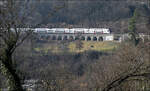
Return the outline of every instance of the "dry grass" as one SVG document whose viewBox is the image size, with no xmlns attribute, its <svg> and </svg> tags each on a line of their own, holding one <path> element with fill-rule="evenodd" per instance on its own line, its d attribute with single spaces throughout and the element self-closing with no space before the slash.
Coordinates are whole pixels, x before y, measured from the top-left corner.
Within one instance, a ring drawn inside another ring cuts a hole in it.
<svg viewBox="0 0 150 91">
<path fill-rule="evenodd" d="M 76 48 L 76 44 L 73 42 L 70 43 L 69 47 L 69 51 L 72 52 L 82 52 L 88 50 L 101 51 L 106 51 L 113 50 L 115 47 L 116 49 L 118 44 L 114 42 L 102 42 L 88 41 L 83 41 L 83 48 L 80 50 Z"/>
<path fill-rule="evenodd" d="M 72 53 L 73 52 L 78 53 L 79 52 L 83 52 L 88 50 L 101 51 L 110 51 L 114 49 L 115 48 L 117 48 L 118 44 L 119 43 L 113 42 L 103 42 L 89 41 L 82 41 L 83 45 L 83 46 L 80 50 L 77 48 L 76 47 L 76 43 L 74 42 L 70 42 L 67 47 L 69 49 L 67 51 Z M 46 45 L 42 44 L 45 46 L 41 47 L 35 48 L 35 51 L 39 52 L 40 51 L 44 51 L 46 54 L 49 50 L 50 51 L 54 53 L 59 53 L 65 51 L 59 47 L 61 46 L 57 44 L 44 44 Z"/>
</svg>

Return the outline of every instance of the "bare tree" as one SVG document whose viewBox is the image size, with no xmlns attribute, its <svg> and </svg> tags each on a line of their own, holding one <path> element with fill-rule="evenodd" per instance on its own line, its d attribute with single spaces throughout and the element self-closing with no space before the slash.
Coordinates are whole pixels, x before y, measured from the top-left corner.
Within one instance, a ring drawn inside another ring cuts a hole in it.
<svg viewBox="0 0 150 91">
<path fill-rule="evenodd" d="M 23 91 L 22 84 L 21 86 L 21 81 L 19 76 L 16 72 L 16 68 L 14 64 L 15 62 L 16 61 L 12 59 L 13 54 L 16 48 L 23 43 L 23 42 L 32 32 L 31 28 L 26 28 L 29 27 L 26 23 L 30 19 L 28 18 L 32 11 L 31 7 L 30 9 L 28 8 L 29 6 L 32 7 L 31 2 L 28 0 L 1 0 L 0 3 L 1 3 L 0 8 L 0 42 L 0 52 L 1 50 L 0 57 L 0 72 L 5 78 L 6 76 L 7 81 L 6 81 L 8 86 L 8 90 L 11 91 Z"/>
<path fill-rule="evenodd" d="M 17 61 L 12 59 L 13 54 L 18 46 L 22 44 L 26 38 L 32 34 L 32 28 L 36 27 L 36 26 L 40 25 L 41 22 L 37 23 L 31 27 L 30 26 L 33 19 L 35 8 L 33 4 L 34 0 L 1 0 L 0 3 L 0 41 L 0 72 L 7 80 L 8 90 L 11 91 L 23 91 L 20 78 L 16 71 L 16 66 L 13 64 Z M 63 7 L 58 7 L 60 8 L 56 8 L 55 12 L 58 11 L 58 10 Z M 48 14 L 47 14 L 48 16 L 50 15 Z M 36 2 L 38 2 L 37 0 Z"/>
<path fill-rule="evenodd" d="M 120 60 L 119 65 L 117 68 L 118 69 L 120 69 L 120 74 L 108 84 L 106 86 L 103 90 L 104 91 L 108 91 L 114 88 L 119 86 L 123 83 L 125 83 L 128 79 L 132 80 L 134 78 L 141 79 L 146 78 L 150 79 L 147 77 L 150 75 L 149 68 L 149 55 L 147 51 L 145 49 L 149 46 L 145 45 L 144 46 L 143 48 L 139 46 L 140 47 L 136 47 L 131 45 L 125 45 L 118 55 L 117 59 L 115 60 Z"/>
<path fill-rule="evenodd" d="M 120 89 L 126 86 L 129 88 L 129 86 L 126 85 L 127 83 L 131 85 L 130 86 L 130 88 L 132 88 L 131 86 L 138 86 L 137 84 L 133 85 L 130 84 L 130 83 L 134 82 L 136 83 L 138 82 L 134 80 L 150 80 L 149 77 L 150 74 L 149 69 L 149 62 L 150 57 L 149 53 L 150 53 L 148 50 L 149 50 L 148 44 L 147 46 L 145 42 L 145 44 L 138 45 L 137 47 L 131 44 L 126 44 L 121 47 L 118 51 L 118 52 L 114 54 L 108 58 L 107 56 L 100 59 L 102 60 L 97 62 L 92 66 L 93 71 L 92 69 L 91 72 L 91 79 L 89 83 L 93 82 L 92 83 L 94 89 L 95 87 L 96 91 L 112 91 Z M 133 91 L 137 91 L 135 87 Z M 121 91 L 125 91 L 127 90 L 123 90 Z M 141 84 L 142 86 L 142 83 L 138 83 Z M 149 84 L 147 83 L 146 83 L 144 84 Z M 140 88 L 138 89 L 143 89 L 141 88 Z"/>
</svg>

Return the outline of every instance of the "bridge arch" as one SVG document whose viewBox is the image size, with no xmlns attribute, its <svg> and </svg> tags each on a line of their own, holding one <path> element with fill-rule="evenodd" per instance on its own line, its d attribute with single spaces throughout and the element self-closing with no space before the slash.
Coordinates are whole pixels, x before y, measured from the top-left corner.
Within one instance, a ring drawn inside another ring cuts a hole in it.
<svg viewBox="0 0 150 91">
<path fill-rule="evenodd" d="M 85 36 L 81 36 L 81 40 L 85 40 Z"/>
<path fill-rule="evenodd" d="M 58 36 L 57 40 L 62 40 L 62 36 Z"/>
<path fill-rule="evenodd" d="M 64 36 L 63 39 L 64 40 L 68 40 L 68 36 Z"/>
<path fill-rule="evenodd" d="M 94 36 L 93 39 L 93 41 L 97 41 L 97 37 Z"/>
<path fill-rule="evenodd" d="M 68 35 L 64 34 L 56 35 L 58 34 L 51 34 L 53 35 L 49 35 L 44 37 L 45 36 L 42 36 L 38 37 L 42 39 L 43 37 L 48 40 L 50 39 L 53 40 L 82 40 L 85 41 L 83 40 L 88 41 L 104 41 L 105 40 L 105 36 L 101 35 L 97 36 L 99 35 L 86 34 L 79 36 L 72 34 Z"/>
<path fill-rule="evenodd" d="M 103 37 L 102 36 L 98 38 L 99 41 L 103 41 Z"/>
<path fill-rule="evenodd" d="M 52 40 L 56 40 L 56 36 L 54 36 L 56 35 L 52 36 Z"/>
<path fill-rule="evenodd" d="M 91 41 L 91 37 L 89 35 L 87 38 L 87 41 Z"/>
<path fill-rule="evenodd" d="M 73 36 L 69 36 L 69 40 L 74 40 L 74 37 Z"/>
<path fill-rule="evenodd" d="M 50 40 L 51 38 L 51 36 L 46 36 L 45 38 L 46 40 Z"/>
<path fill-rule="evenodd" d="M 79 36 L 75 36 L 75 40 L 80 40 L 80 37 Z"/>
</svg>

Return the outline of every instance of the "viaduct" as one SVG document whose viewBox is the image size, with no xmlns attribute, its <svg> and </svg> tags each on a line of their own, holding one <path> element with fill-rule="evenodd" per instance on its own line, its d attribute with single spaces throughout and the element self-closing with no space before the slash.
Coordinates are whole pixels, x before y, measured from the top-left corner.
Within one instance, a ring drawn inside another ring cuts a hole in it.
<svg viewBox="0 0 150 91">
<path fill-rule="evenodd" d="M 61 33 L 57 34 L 59 33 L 49 33 L 47 34 L 41 33 L 37 35 L 39 36 L 38 37 L 41 39 L 46 39 L 44 38 L 51 40 L 78 40 L 93 41 L 113 41 L 114 39 L 114 34 L 89 34 L 87 33 L 83 34 L 79 33 L 81 34 L 78 33 L 74 34 L 67 33 L 69 34 Z"/>
<path fill-rule="evenodd" d="M 74 33 L 71 34 L 71 33 L 66 34 L 68 33 L 64 34 L 66 33 L 39 33 L 41 34 L 37 34 L 39 39 L 54 40 L 77 40 L 92 41 L 112 41 L 117 40 L 115 41 L 120 41 L 120 42 L 130 37 L 129 36 L 128 34 L 95 34 L 83 33 L 85 34 L 81 33 L 72 34 Z M 150 35 L 139 34 L 139 38 L 141 38 L 144 42 L 144 38 L 148 38 L 150 41 Z"/>
</svg>

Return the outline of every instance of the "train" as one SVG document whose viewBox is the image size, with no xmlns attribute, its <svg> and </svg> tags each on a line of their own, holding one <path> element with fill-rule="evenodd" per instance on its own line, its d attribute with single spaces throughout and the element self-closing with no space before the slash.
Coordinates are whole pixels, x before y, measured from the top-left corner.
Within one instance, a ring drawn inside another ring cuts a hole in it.
<svg viewBox="0 0 150 91">
<path fill-rule="evenodd" d="M 73 34 L 78 33 L 85 34 L 83 33 L 88 34 L 110 34 L 111 32 L 112 31 L 108 28 L 17 28 L 17 30 L 25 32 L 29 30 L 31 30 L 35 33 L 41 34 L 42 33 L 48 34 L 51 33 L 56 33 L 63 34 L 61 33 L 66 34 Z M 13 31 L 15 31 L 15 29 L 13 28 L 10 29 Z"/>
<path fill-rule="evenodd" d="M 111 32 L 112 31 L 108 28 L 37 28 L 33 29 L 34 31 L 34 33 L 60 33 L 69 34 L 80 33 L 85 34 L 83 33 L 88 34 L 86 33 L 90 34 L 88 33 L 95 34 L 110 34 Z"/>
</svg>

